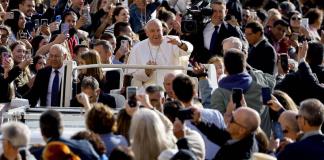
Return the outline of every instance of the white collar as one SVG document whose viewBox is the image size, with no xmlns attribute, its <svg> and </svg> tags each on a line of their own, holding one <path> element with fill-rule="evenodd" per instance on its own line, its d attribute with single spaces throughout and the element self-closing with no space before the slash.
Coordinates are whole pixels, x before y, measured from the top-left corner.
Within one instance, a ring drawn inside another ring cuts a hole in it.
<svg viewBox="0 0 324 160">
<path fill-rule="evenodd" d="M 56 69 L 52 68 L 52 72 L 54 72 L 56 70 L 60 71 L 59 72 L 59 73 L 63 73 L 64 69 L 64 65 L 63 65 L 58 69 Z"/>
</svg>

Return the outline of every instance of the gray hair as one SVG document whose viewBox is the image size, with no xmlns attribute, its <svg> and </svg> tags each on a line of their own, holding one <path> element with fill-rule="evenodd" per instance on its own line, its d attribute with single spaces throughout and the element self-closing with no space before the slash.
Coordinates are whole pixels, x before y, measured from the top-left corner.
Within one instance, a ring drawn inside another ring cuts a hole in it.
<svg viewBox="0 0 324 160">
<path fill-rule="evenodd" d="M 144 29 L 147 30 L 150 25 L 155 23 L 156 24 L 162 28 L 162 22 L 158 19 L 152 19 L 148 21 L 145 26 Z"/>
<path fill-rule="evenodd" d="M 50 51 L 51 50 L 55 48 L 59 50 L 61 54 L 62 52 L 62 55 L 67 55 L 68 53 L 68 51 L 66 47 L 60 44 L 54 44 L 54 45 L 50 47 Z"/>
<path fill-rule="evenodd" d="M 30 130 L 26 125 L 20 122 L 8 122 L 4 124 L 3 124 L 1 128 L 2 133 L 3 135 L 3 139 L 5 139 L 9 141 L 12 146 L 16 148 L 27 147 L 27 146 L 29 143 L 31 131 Z"/>
<path fill-rule="evenodd" d="M 242 51 L 243 47 L 243 45 L 240 39 L 236 37 L 232 37 L 234 36 L 227 38 L 223 40 L 222 45 L 224 46 L 225 43 L 229 45 L 231 47 L 229 48 L 234 48 L 239 50 Z M 225 50 L 224 52 L 226 52 Z"/>
<path fill-rule="evenodd" d="M 85 77 L 84 77 L 81 84 L 81 88 L 90 88 L 94 90 L 95 90 L 99 88 L 99 82 L 96 80 L 97 79 L 91 76 L 87 76 Z"/>
<path fill-rule="evenodd" d="M 303 116 L 307 121 L 310 126 L 312 126 L 317 127 L 322 125 L 324 121 L 324 106 L 322 102 L 316 99 L 306 99 L 300 103 L 300 107 L 299 114 Z"/>
</svg>

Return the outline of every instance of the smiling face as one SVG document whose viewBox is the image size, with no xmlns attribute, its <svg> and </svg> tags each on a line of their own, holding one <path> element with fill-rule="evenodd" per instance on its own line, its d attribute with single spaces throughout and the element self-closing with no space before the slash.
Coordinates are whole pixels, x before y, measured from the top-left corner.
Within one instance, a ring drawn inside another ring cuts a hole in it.
<svg viewBox="0 0 324 160">
<path fill-rule="evenodd" d="M 31 17 L 33 14 L 35 10 L 35 1 L 33 0 L 25 0 L 25 1 L 21 3 L 23 4 L 19 4 L 19 10 L 23 12 L 26 16 Z"/>
<path fill-rule="evenodd" d="M 222 21 L 223 23 L 223 21 L 225 17 L 227 12 L 225 4 L 211 4 L 211 5 L 213 12 L 211 19 L 211 20 L 214 25 L 219 25 Z"/>
<path fill-rule="evenodd" d="M 18 44 L 13 50 L 12 55 L 13 53 L 13 59 L 16 64 L 21 63 L 25 58 L 26 51 L 26 47 L 24 45 Z"/>
<path fill-rule="evenodd" d="M 128 22 L 130 17 L 129 14 L 129 13 L 128 9 L 122 9 L 116 17 L 115 15 L 116 22 Z"/>
<path fill-rule="evenodd" d="M 301 18 L 302 20 L 301 14 L 294 14 L 290 19 L 290 26 L 293 27 L 299 28 L 301 24 Z"/>
<path fill-rule="evenodd" d="M 163 31 L 162 24 L 157 21 L 150 21 L 149 23 L 148 21 L 146 28 L 145 27 L 145 32 L 150 41 L 151 44 L 156 45 L 160 45 L 162 43 L 163 35 Z"/>
</svg>

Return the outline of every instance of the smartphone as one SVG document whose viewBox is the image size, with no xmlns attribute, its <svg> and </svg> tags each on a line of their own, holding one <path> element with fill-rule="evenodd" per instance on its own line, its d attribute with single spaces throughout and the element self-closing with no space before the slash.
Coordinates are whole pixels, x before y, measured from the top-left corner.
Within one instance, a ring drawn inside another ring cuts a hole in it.
<svg viewBox="0 0 324 160">
<path fill-rule="evenodd" d="M 88 7 L 84 7 L 82 10 L 82 15 L 86 17 L 88 17 L 89 13 Z"/>
<path fill-rule="evenodd" d="M 281 126 L 279 122 L 273 122 L 272 125 L 272 130 L 274 138 L 277 139 L 281 140 L 285 137 L 284 136 Z"/>
<path fill-rule="evenodd" d="M 281 66 L 283 70 L 283 71 L 287 72 L 288 70 L 288 55 L 286 54 L 281 54 L 280 56 L 280 60 Z"/>
<path fill-rule="evenodd" d="M 129 48 L 129 41 L 127 40 L 121 40 L 121 47 L 126 50 Z"/>
<path fill-rule="evenodd" d="M 6 60 L 10 58 L 12 56 L 7 52 L 2 52 L 2 60 Z"/>
<path fill-rule="evenodd" d="M 301 23 L 302 26 L 306 28 L 309 28 L 309 19 L 307 18 L 302 18 Z"/>
<path fill-rule="evenodd" d="M 181 121 L 193 119 L 193 112 L 190 108 L 188 109 L 180 109 L 178 112 L 177 116 Z"/>
<path fill-rule="evenodd" d="M 127 86 L 126 92 L 126 96 L 128 101 L 128 105 L 131 107 L 135 107 L 137 106 L 137 102 L 136 97 L 138 88 L 134 86 L 129 86 L 128 88 Z"/>
<path fill-rule="evenodd" d="M 297 33 L 292 33 L 291 38 L 290 39 L 294 41 L 298 41 L 299 34 Z"/>
<path fill-rule="evenodd" d="M 67 23 L 62 23 L 61 26 L 61 33 L 64 33 L 66 36 L 69 32 L 69 24 Z"/>
<path fill-rule="evenodd" d="M 55 19 L 56 22 L 61 23 L 61 15 L 57 15 Z"/>
<path fill-rule="evenodd" d="M 7 17 L 5 18 L 10 19 L 14 19 L 14 12 L 7 12 Z"/>
<path fill-rule="evenodd" d="M 39 19 L 35 19 L 34 22 L 34 28 L 38 28 L 40 25 Z"/>
<path fill-rule="evenodd" d="M 22 31 L 19 35 L 20 39 L 27 39 L 27 33 L 23 32 Z"/>
<path fill-rule="evenodd" d="M 48 20 L 46 19 L 41 19 L 41 24 L 47 26 L 48 24 Z"/>
<path fill-rule="evenodd" d="M 241 101 L 243 94 L 243 89 L 241 88 L 233 88 L 232 91 L 232 97 L 233 103 L 237 104 L 236 105 L 236 109 L 237 108 L 241 107 Z"/>
<path fill-rule="evenodd" d="M 25 53 L 25 59 L 30 59 L 32 57 L 31 53 L 27 53 L 26 55 Z"/>
<path fill-rule="evenodd" d="M 267 105 L 267 103 L 270 99 L 271 101 L 271 89 L 268 87 L 263 87 L 262 90 L 262 100 L 264 105 Z"/>
</svg>

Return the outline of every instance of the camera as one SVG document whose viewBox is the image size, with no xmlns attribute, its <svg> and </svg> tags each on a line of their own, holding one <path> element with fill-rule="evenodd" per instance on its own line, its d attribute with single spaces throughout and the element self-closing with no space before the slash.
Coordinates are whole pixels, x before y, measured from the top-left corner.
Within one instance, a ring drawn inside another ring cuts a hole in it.
<svg viewBox="0 0 324 160">
<path fill-rule="evenodd" d="M 183 17 L 183 19 L 181 23 L 181 31 L 185 33 L 197 33 L 197 32 L 199 29 L 199 27 L 203 26 L 204 20 L 207 17 L 211 16 L 213 12 L 211 8 L 206 8 L 208 7 L 202 8 L 199 7 L 199 6 L 195 6 L 187 10 L 187 12 Z"/>
</svg>

